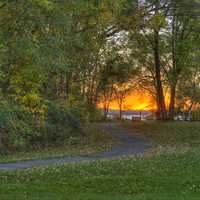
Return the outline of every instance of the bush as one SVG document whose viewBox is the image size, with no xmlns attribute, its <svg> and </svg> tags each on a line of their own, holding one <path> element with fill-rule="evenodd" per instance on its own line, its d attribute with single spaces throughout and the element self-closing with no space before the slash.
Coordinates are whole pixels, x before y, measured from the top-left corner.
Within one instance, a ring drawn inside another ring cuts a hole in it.
<svg viewBox="0 0 200 200">
<path fill-rule="evenodd" d="M 5 152 L 5 151 L 10 150 L 8 151 L 13 151 L 17 149 L 22 148 L 28 144 L 33 134 L 34 134 L 33 119 L 32 115 L 26 111 L 22 108 L 16 105 L 8 103 L 4 101 L 0 103 L 0 140 L 1 150 Z"/>
<path fill-rule="evenodd" d="M 50 103 L 48 106 L 47 113 L 46 111 L 45 117 L 44 138 L 43 138 L 46 142 L 51 143 L 62 143 L 66 140 L 73 136 L 76 136 L 81 134 L 81 125 L 84 120 L 84 117 L 82 113 L 79 109 L 73 108 L 68 108 L 64 106 L 57 104 Z"/>
<path fill-rule="evenodd" d="M 93 122 L 101 121 L 102 119 L 102 114 L 100 109 L 97 109 L 96 105 L 92 104 L 90 105 L 86 105 L 85 111 L 83 112 L 87 113 L 87 115 L 88 121 Z"/>
<path fill-rule="evenodd" d="M 8 152 L 30 148 L 41 147 L 51 145 L 74 143 L 79 137 L 82 133 L 82 125 L 87 119 L 84 114 L 84 111 L 78 108 L 70 108 L 65 105 L 54 103 L 48 103 L 46 112 L 39 116 L 30 112 L 22 107 L 16 104 L 9 103 L 5 101 L 1 101 L 0 104 L 0 153 L 6 153 Z"/>
</svg>

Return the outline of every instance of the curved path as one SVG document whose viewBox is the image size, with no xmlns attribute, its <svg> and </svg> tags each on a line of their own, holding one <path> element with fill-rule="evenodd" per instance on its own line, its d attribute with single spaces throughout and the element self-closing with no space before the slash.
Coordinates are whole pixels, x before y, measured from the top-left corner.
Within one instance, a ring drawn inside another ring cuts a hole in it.
<svg viewBox="0 0 200 200">
<path fill-rule="evenodd" d="M 0 164 L 0 170 L 11 170 L 24 169 L 28 168 L 44 166 L 57 165 L 62 165 L 68 163 L 76 163 L 84 161 L 92 161 L 100 159 L 111 158 L 115 158 L 123 156 L 132 155 L 140 155 L 152 147 L 151 142 L 146 139 L 143 137 L 133 133 L 113 123 L 105 123 L 100 125 L 102 129 L 106 131 L 106 133 L 110 134 L 116 139 L 120 141 L 120 145 L 116 147 L 115 146 L 112 150 L 105 152 L 99 153 L 83 156 L 66 157 L 58 158 L 43 160 L 37 160 L 21 161 L 14 163 L 4 163 Z"/>
</svg>

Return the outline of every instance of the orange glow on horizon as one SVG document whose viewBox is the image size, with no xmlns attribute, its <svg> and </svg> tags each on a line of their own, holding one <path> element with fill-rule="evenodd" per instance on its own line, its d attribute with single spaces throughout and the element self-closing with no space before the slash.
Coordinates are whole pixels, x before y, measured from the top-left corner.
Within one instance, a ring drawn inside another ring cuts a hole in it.
<svg viewBox="0 0 200 200">
<path fill-rule="evenodd" d="M 157 108 L 155 100 L 146 92 L 133 92 L 133 93 L 127 96 L 123 105 L 123 110 L 142 110 L 147 111 L 152 110 L 156 110 Z M 119 106 L 116 100 L 110 103 L 110 109 L 119 109 Z M 101 108 L 103 108 L 103 104 L 101 102 L 99 106 Z"/>
</svg>

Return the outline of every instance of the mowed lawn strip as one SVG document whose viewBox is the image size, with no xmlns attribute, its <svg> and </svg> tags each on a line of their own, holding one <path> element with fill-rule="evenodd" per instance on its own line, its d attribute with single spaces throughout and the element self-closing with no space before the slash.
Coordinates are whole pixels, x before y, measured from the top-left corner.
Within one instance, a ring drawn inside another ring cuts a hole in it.
<svg viewBox="0 0 200 200">
<path fill-rule="evenodd" d="M 155 144 L 165 146 L 169 145 L 174 146 L 179 146 L 198 147 L 200 144 L 200 122 L 165 122 L 149 121 L 145 121 L 143 122 L 130 122 L 122 123 L 121 125 L 131 130 L 135 133 L 141 134 L 148 138 L 152 140 Z"/>
<path fill-rule="evenodd" d="M 170 199 L 185 200 L 195 200 L 199 198 L 200 194 L 200 152 L 185 153 L 160 155 L 147 157 L 132 157 L 115 160 L 96 161 L 96 162 L 68 165 L 60 167 L 53 167 L 33 169 L 14 171 L 16 172 L 0 172 L 0 196 L 2 200 L 14 199 L 19 200 L 27 199 L 34 200 L 38 199 L 80 200 L 91 200 L 95 199 L 112 200 L 156 200 Z"/>
</svg>

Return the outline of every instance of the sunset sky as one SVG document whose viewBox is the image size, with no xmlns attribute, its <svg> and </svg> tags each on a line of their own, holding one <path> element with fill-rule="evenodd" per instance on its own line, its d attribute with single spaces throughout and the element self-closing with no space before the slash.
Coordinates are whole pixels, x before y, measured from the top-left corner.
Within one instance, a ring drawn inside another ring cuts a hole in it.
<svg viewBox="0 0 200 200">
<path fill-rule="evenodd" d="M 156 105 L 154 100 L 153 99 L 148 93 L 142 92 L 133 92 L 133 93 L 127 96 L 123 107 L 123 110 L 154 110 L 156 109 Z M 117 101 L 112 101 L 110 105 L 110 109 L 119 109 L 119 107 L 117 103 Z M 101 103 L 100 106 L 101 107 L 102 107 Z"/>
<path fill-rule="evenodd" d="M 147 110 L 145 111 L 152 110 L 156 110 L 156 103 L 155 101 L 149 93 L 142 91 L 144 92 L 140 92 L 136 91 L 138 92 L 133 92 L 129 95 L 126 98 L 126 99 L 124 103 L 123 110 Z M 119 107 L 117 102 L 116 100 L 110 103 L 110 109 L 119 109 Z M 169 102 L 169 94 L 168 96 L 166 92 L 165 97 L 166 105 L 168 108 Z M 102 108 L 103 108 L 103 105 L 100 103 L 99 107 Z"/>
</svg>

